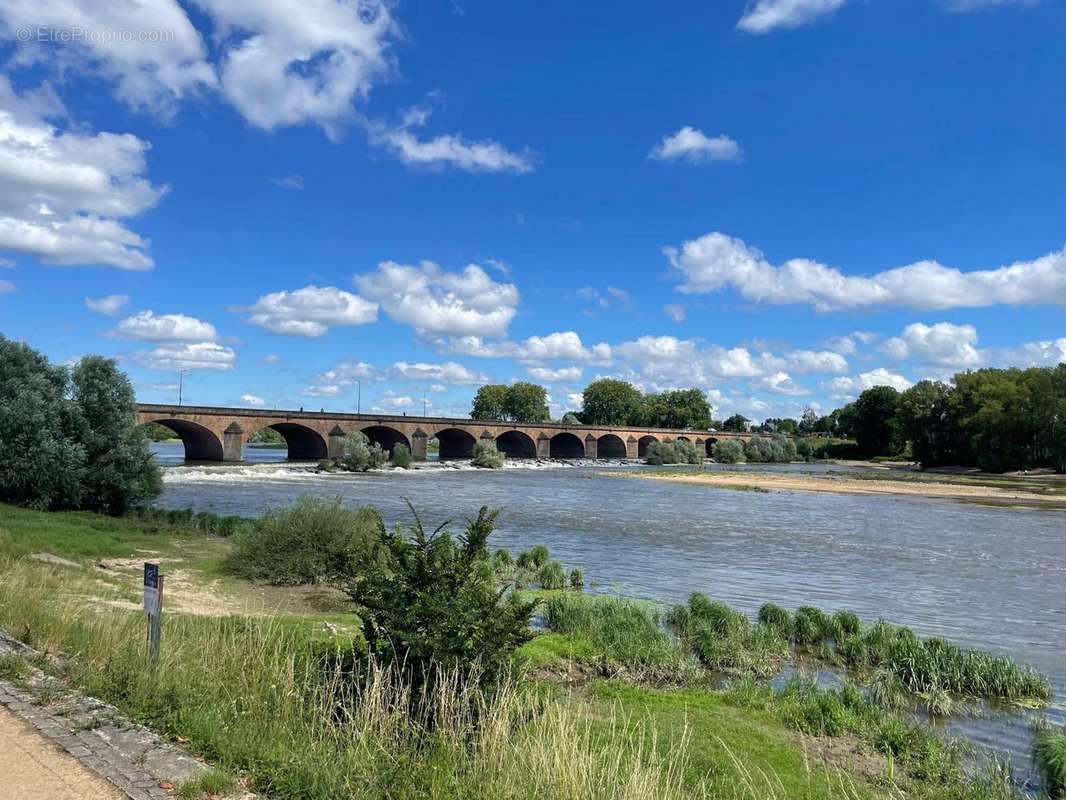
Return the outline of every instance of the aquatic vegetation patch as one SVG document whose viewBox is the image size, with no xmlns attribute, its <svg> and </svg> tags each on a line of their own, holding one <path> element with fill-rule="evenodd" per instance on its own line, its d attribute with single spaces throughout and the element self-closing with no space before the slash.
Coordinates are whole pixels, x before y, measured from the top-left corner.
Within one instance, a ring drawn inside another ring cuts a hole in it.
<svg viewBox="0 0 1066 800">
<path fill-rule="evenodd" d="M 647 604 L 616 597 L 592 597 L 576 594 L 565 594 L 549 597 L 543 605 L 543 614 L 546 625 L 553 632 L 576 635 L 585 639 L 595 648 L 598 661 L 608 665 L 649 669 L 681 669 L 683 662 L 682 653 L 663 628 L 658 612 Z"/>
<path fill-rule="evenodd" d="M 1035 732 L 1032 750 L 1032 760 L 1043 780 L 1046 791 L 1051 798 L 1066 798 L 1066 729 L 1047 725 L 1040 725 Z"/>
</svg>

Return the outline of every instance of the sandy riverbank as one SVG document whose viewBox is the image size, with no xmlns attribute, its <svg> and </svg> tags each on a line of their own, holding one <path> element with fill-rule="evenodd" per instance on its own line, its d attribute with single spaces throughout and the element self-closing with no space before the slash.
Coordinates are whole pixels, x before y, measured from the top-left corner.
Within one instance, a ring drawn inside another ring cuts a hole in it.
<svg viewBox="0 0 1066 800">
<path fill-rule="evenodd" d="M 1000 487 L 931 480 L 915 480 L 884 478 L 857 478 L 844 476 L 794 475 L 759 472 L 732 473 L 706 471 L 698 473 L 643 472 L 617 473 L 620 477 L 662 480 L 738 490 L 795 491 L 872 495 L 898 495 L 956 499 L 1010 505 L 1039 505 L 1066 508 L 1066 495 L 1047 494 L 1029 490 L 1025 487 Z"/>
</svg>

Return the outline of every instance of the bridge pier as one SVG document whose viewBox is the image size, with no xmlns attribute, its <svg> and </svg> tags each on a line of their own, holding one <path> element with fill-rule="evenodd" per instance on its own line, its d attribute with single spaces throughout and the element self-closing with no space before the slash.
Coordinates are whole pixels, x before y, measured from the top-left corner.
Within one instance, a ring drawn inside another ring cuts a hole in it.
<svg viewBox="0 0 1066 800">
<path fill-rule="evenodd" d="M 626 460 L 635 460 L 639 459 L 639 445 L 638 441 L 634 436 L 630 435 L 626 441 Z"/>
<path fill-rule="evenodd" d="M 536 458 L 546 460 L 550 459 L 550 437 L 543 432 L 537 437 L 536 444 Z"/>
<path fill-rule="evenodd" d="M 585 446 L 585 458 L 590 459 L 598 459 L 598 439 L 590 433 L 585 438 L 584 444 Z"/>
<path fill-rule="evenodd" d="M 427 457 L 427 451 L 428 435 L 422 428 L 418 428 L 413 433 L 411 437 L 411 454 L 414 461 L 426 461 Z"/>
<path fill-rule="evenodd" d="M 223 461 L 228 462 L 243 462 L 243 439 L 244 429 L 234 420 L 223 432 Z"/>
<path fill-rule="evenodd" d="M 344 455 L 344 445 L 346 437 L 346 433 L 339 425 L 335 425 L 328 433 L 327 442 L 327 457 L 331 459 L 341 459 Z"/>
</svg>

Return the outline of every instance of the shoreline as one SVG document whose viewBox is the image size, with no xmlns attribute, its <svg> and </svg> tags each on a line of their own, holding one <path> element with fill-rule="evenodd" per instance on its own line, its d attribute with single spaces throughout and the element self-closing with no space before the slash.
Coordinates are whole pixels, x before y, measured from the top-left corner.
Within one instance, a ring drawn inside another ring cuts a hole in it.
<svg viewBox="0 0 1066 800">
<path fill-rule="evenodd" d="M 893 478 L 890 470 L 885 470 L 886 474 L 868 478 L 833 475 L 822 476 L 775 473 L 733 473 L 709 471 L 674 473 L 657 473 L 649 471 L 606 473 L 620 477 L 668 481 L 724 489 L 747 491 L 807 492 L 858 495 L 902 496 L 946 499 L 1012 506 L 1042 507 L 1066 510 L 1066 495 L 1046 494 L 1022 488 L 1004 488 L 957 482 L 909 478 L 905 477 Z"/>
</svg>

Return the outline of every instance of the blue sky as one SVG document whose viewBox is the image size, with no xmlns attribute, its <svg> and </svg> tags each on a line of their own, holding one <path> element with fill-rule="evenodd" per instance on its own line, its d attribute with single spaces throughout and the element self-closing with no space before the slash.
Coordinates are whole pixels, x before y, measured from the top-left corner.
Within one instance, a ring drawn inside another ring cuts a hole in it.
<svg viewBox="0 0 1066 800">
<path fill-rule="evenodd" d="M 188 403 L 355 409 L 400 412 L 464 415 L 480 382 L 531 379 L 548 386 L 555 414 L 580 406 L 580 388 L 598 376 L 622 376 L 648 390 L 698 385 L 723 415 L 798 416 L 807 404 L 828 411 L 878 382 L 898 386 L 985 365 L 1051 365 L 1066 359 L 1066 139 L 1066 5 L 1060 0 L 727 0 L 620 7 L 616 4 L 269 0 L 0 0 L 0 331 L 64 361 L 95 351 L 120 358 L 143 401 L 174 401 L 181 368 Z"/>
</svg>

